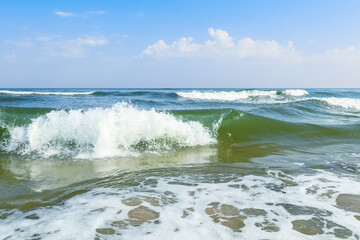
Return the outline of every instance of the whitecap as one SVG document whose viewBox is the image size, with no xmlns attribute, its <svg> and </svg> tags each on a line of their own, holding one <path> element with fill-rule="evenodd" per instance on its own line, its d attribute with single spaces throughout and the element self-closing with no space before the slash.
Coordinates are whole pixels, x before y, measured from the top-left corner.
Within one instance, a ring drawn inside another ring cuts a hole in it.
<svg viewBox="0 0 360 240">
<path fill-rule="evenodd" d="M 125 103 L 119 103 L 109 108 L 94 108 L 86 110 L 58 110 L 52 111 L 43 116 L 33 119 L 30 125 L 12 128 L 10 132 L 10 137 L 4 148 L 8 152 L 14 151 L 21 154 L 26 154 L 37 153 L 44 157 L 55 156 L 70 156 L 82 158 L 94 157 L 98 158 L 118 156 L 132 156 L 144 151 L 149 151 L 158 152 L 164 150 L 171 150 L 175 147 L 190 147 L 207 145 L 214 142 L 211 132 L 200 123 L 195 121 L 182 121 L 175 118 L 172 114 L 164 112 L 159 112 L 153 109 L 149 110 L 142 110 Z"/>
</svg>

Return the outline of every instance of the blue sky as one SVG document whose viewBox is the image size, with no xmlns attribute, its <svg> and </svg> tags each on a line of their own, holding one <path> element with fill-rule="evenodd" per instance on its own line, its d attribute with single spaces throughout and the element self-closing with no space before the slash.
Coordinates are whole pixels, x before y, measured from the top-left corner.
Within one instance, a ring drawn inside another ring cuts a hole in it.
<svg viewBox="0 0 360 240">
<path fill-rule="evenodd" d="M 333 1 L 329 0 L 305 1 L 258 0 L 248 1 L 115 1 L 30 1 L 2 0 L 0 7 L 0 87 L 276 87 L 360 87 L 360 1 Z"/>
</svg>

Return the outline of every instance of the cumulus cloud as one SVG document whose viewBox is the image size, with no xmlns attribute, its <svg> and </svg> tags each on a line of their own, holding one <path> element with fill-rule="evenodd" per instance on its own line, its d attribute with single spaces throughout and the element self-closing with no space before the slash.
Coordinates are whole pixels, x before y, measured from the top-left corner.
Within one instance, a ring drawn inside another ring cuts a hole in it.
<svg viewBox="0 0 360 240">
<path fill-rule="evenodd" d="M 345 48 L 338 48 L 326 51 L 326 56 L 337 61 L 345 62 L 349 63 L 353 63 L 360 62 L 360 44 L 358 45 L 352 45 Z"/>
<path fill-rule="evenodd" d="M 59 16 L 62 17 L 66 17 L 64 18 L 77 16 L 76 14 L 69 12 L 57 11 L 56 10 L 54 14 Z"/>
<path fill-rule="evenodd" d="M 299 54 L 290 40 L 287 45 L 281 45 L 277 42 L 273 40 L 269 41 L 259 40 L 254 40 L 250 38 L 243 38 L 235 42 L 232 37 L 225 31 L 220 29 L 215 30 L 209 27 L 208 32 L 212 39 L 208 40 L 201 44 L 195 43 L 193 42 L 193 38 L 189 37 L 183 37 L 173 43 L 169 44 L 162 40 L 160 40 L 149 46 L 143 51 L 142 55 L 161 57 L 178 57 L 193 56 L 216 57 L 220 56 L 237 58 L 242 59 L 246 59 L 250 58 L 255 59 L 267 59 L 297 57 Z"/>
</svg>

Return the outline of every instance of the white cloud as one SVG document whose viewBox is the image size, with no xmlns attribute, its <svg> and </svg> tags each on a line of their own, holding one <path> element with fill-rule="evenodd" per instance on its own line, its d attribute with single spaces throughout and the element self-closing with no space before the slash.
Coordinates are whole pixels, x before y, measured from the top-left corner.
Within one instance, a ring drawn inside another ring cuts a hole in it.
<svg viewBox="0 0 360 240">
<path fill-rule="evenodd" d="M 69 12 L 57 11 L 56 10 L 54 14 L 62 17 L 71 17 L 78 16 L 76 14 Z"/>
<path fill-rule="evenodd" d="M 208 30 L 208 34 L 216 40 L 212 40 L 214 41 L 209 40 L 205 42 L 206 46 L 210 47 L 211 46 L 217 46 L 215 45 L 226 47 L 233 47 L 234 45 L 233 41 L 232 39 L 227 32 L 219 29 L 215 31 L 213 28 L 209 28 Z"/>
<path fill-rule="evenodd" d="M 360 62 L 360 43 L 358 46 L 354 45 L 352 45 L 342 49 L 338 48 L 326 51 L 326 56 L 337 61 L 345 62 L 349 63 L 353 63 Z"/>
<path fill-rule="evenodd" d="M 197 44 L 192 43 L 193 39 L 189 37 L 189 38 L 184 37 L 174 42 L 170 45 L 167 44 L 162 40 L 157 41 L 155 44 L 149 46 L 145 49 L 143 53 L 147 55 L 166 56 L 182 56 L 188 53 L 193 53 L 197 51 L 198 51 L 201 46 Z"/>
<path fill-rule="evenodd" d="M 202 44 L 193 43 L 193 39 L 190 37 L 183 37 L 176 41 L 170 44 L 168 44 L 162 40 L 160 40 L 149 46 L 143 51 L 142 55 L 145 55 L 161 57 L 177 57 L 192 56 L 215 57 L 223 56 L 226 57 L 230 57 L 242 59 L 260 59 L 289 58 L 289 57 L 293 58 L 299 56 L 299 54 L 295 49 L 292 42 L 290 40 L 287 45 L 281 45 L 275 41 L 254 40 L 250 38 L 243 38 L 236 42 L 234 42 L 231 36 L 225 31 L 220 29 L 215 30 L 212 28 L 208 28 L 208 33 L 212 38 L 211 40 L 207 40 Z"/>
</svg>

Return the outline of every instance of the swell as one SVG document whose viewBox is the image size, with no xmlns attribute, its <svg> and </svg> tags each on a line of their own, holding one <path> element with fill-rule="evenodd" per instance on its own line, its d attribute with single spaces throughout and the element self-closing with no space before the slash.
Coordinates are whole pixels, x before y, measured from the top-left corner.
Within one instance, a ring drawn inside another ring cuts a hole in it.
<svg viewBox="0 0 360 240">
<path fill-rule="evenodd" d="M 32 108 L 12 107 L 0 107 L 0 127 L 10 129 L 17 126 L 22 126 L 31 123 L 32 119 L 42 116 L 52 111 L 54 109 L 48 108 Z"/>
<path fill-rule="evenodd" d="M 199 91 L 197 90 L 176 92 L 179 98 L 191 100 L 202 101 L 225 102 L 235 102 L 249 104 L 287 104 L 303 102 L 312 102 L 314 101 L 319 103 L 323 106 L 328 107 L 350 111 L 360 111 L 360 99 L 358 94 L 356 98 L 350 97 L 335 97 L 330 95 L 326 95 L 322 97 L 316 96 L 311 96 L 310 93 L 305 90 L 299 89 L 275 90 L 258 90 L 254 89 L 252 90 L 228 91 Z M 321 95 L 325 95 L 322 92 Z"/>
<path fill-rule="evenodd" d="M 196 101 L 229 102 L 249 104 L 260 104 L 264 105 L 279 104 L 287 104 L 307 102 L 315 102 L 320 103 L 322 107 L 327 107 L 349 111 L 360 112 L 360 100 L 358 92 L 351 92 L 352 96 L 343 92 L 337 92 L 336 97 L 331 93 L 323 91 L 316 91 L 314 96 L 314 94 L 302 89 L 286 89 L 278 90 L 274 89 L 266 90 L 251 89 L 235 90 L 197 90 L 187 91 L 165 90 L 155 89 L 151 90 L 127 89 L 103 89 L 105 90 L 87 91 L 83 90 L 69 91 L 53 91 L 49 90 L 43 91 L 26 91 L 0 90 L 0 102 L 10 102 L 29 101 L 28 97 L 35 95 L 63 97 L 79 96 L 110 97 L 124 97 L 130 100 L 142 100 L 155 99 L 170 103 L 172 100 L 177 101 L 182 99 Z"/>
<path fill-rule="evenodd" d="M 0 90 L 0 94 L 3 95 L 54 95 L 65 96 L 84 95 L 90 95 L 94 93 L 93 91 L 88 92 L 78 91 L 80 92 L 76 92 L 62 91 L 64 92 L 58 91 L 20 91 L 4 90 Z"/>
<path fill-rule="evenodd" d="M 276 119 L 251 114 L 237 111 L 238 110 L 232 110 L 223 117 L 220 125 L 217 131 L 219 143 L 223 143 L 234 144 L 250 142 L 264 142 L 288 144 L 293 141 L 301 143 L 310 143 L 321 139 L 325 139 L 330 141 L 339 140 L 358 140 L 360 136 L 360 124 L 340 125 L 319 125 L 307 123 L 291 122 L 283 121 Z"/>
<path fill-rule="evenodd" d="M 207 110 L 200 110 L 176 111 L 173 113 L 182 119 L 198 121 L 211 129 L 216 136 L 219 144 L 233 144 L 244 143 L 253 141 L 262 142 L 271 142 L 275 143 L 281 141 L 315 141 L 321 139 L 337 139 L 358 140 L 360 136 L 360 124 L 325 125 L 321 125 L 321 121 L 317 124 L 306 123 L 285 121 L 268 117 L 247 113 L 239 110 L 231 109 L 211 109 Z"/>
<path fill-rule="evenodd" d="M 91 95 L 98 96 L 116 96 L 131 97 L 135 97 L 139 96 L 139 97 L 143 96 L 150 97 L 167 97 L 176 98 L 177 96 L 177 94 L 173 92 L 152 91 L 142 90 L 130 90 L 132 91 L 126 90 L 120 90 L 116 91 L 96 91 L 91 94 Z"/>
<path fill-rule="evenodd" d="M 125 103 L 119 103 L 109 108 L 97 108 L 85 110 L 63 110 L 33 109 L 23 110 L 22 117 L 29 113 L 30 118 L 12 126 L 8 124 L 14 120 L 1 118 L 0 127 L 1 150 L 2 154 L 39 155 L 46 158 L 50 156 L 84 158 L 98 158 L 120 156 L 139 156 L 143 153 L 153 153 L 157 154 L 172 151 L 177 151 L 183 148 L 205 146 L 214 144 L 228 146 L 250 143 L 265 143 L 291 145 L 298 145 L 315 143 L 359 141 L 360 135 L 360 124 L 324 125 L 284 121 L 248 113 L 233 109 L 221 109 L 187 110 L 164 112 L 152 110 L 142 110 Z M 8 114 L 13 111 L 19 114 L 20 109 L 7 109 Z"/>
<path fill-rule="evenodd" d="M 175 93 L 180 97 L 183 98 L 198 100 L 211 100 L 228 101 L 232 101 L 248 99 L 255 98 L 269 98 L 276 99 L 286 97 L 300 97 L 310 94 L 306 90 L 298 89 L 276 90 L 265 90 L 249 89 L 244 90 L 222 91 L 201 91 L 197 90 L 187 91 L 179 91 Z"/>
</svg>

